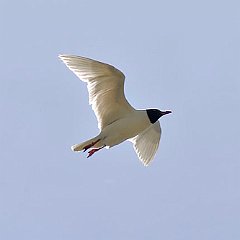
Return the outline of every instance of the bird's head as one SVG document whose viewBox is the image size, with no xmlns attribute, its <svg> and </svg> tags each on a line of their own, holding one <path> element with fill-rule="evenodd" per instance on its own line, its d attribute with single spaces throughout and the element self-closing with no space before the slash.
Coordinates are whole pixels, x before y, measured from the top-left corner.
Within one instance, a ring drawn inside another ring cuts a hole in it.
<svg viewBox="0 0 240 240">
<path fill-rule="evenodd" d="M 171 113 L 171 111 L 167 110 L 169 111 L 162 111 L 158 109 L 147 109 L 146 112 L 147 110 L 147 114 L 149 119 L 152 124 L 156 122 L 159 118 L 167 114 Z"/>
</svg>

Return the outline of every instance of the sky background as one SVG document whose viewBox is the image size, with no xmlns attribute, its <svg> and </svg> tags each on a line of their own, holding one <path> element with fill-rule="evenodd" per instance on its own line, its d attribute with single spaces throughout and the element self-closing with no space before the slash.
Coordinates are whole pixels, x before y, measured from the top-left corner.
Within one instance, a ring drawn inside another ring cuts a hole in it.
<svg viewBox="0 0 240 240">
<path fill-rule="evenodd" d="M 240 240 L 240 45 L 240 3 L 236 0 L 212 0 L 128 1 L 54 0 L 16 1 L 0 0 L 0 150 L 0 239 L 9 240 L 21 239 L 28 240 L 75 240 L 79 239 L 90 240 L 133 240 L 157 239 L 172 240 Z M 109 150 L 102 150 L 89 159 L 82 153 L 72 153 L 70 146 L 88 139 L 98 133 L 96 117 L 88 104 L 87 87 L 56 57 L 62 53 L 81 55 L 111 64 L 123 71 L 126 76 L 125 89 L 127 98 L 134 107 L 142 109 L 148 108 L 171 109 L 174 113 L 161 119 L 162 133 L 161 144 L 152 164 L 146 168 L 139 161 L 130 142 L 126 142 Z"/>
</svg>

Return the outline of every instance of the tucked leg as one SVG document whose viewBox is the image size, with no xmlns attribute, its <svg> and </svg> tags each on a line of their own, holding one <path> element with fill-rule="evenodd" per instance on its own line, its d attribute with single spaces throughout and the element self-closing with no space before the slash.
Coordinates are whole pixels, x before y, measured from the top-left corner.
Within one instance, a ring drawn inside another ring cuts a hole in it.
<svg viewBox="0 0 240 240">
<path fill-rule="evenodd" d="M 88 158 L 94 154 L 96 152 L 100 150 L 105 147 L 105 145 L 99 148 L 97 148 L 91 149 L 88 153 L 87 159 Z"/>
<path fill-rule="evenodd" d="M 97 141 L 90 143 L 92 144 L 87 145 L 83 148 L 84 150 L 84 152 L 95 145 L 95 144 L 101 140 L 102 139 L 98 139 Z"/>
</svg>

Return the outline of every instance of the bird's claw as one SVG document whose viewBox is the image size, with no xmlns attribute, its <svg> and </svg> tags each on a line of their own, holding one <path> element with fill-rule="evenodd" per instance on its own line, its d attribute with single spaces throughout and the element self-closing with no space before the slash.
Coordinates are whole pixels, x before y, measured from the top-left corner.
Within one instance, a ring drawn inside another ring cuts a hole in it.
<svg viewBox="0 0 240 240">
<path fill-rule="evenodd" d="M 91 149 L 88 153 L 87 159 L 88 158 L 94 154 L 96 152 L 104 148 L 106 145 L 101 146 L 103 147 Z"/>
<path fill-rule="evenodd" d="M 96 140 L 98 141 L 93 142 L 90 144 L 86 145 L 83 149 L 84 149 L 83 152 L 84 152 L 95 145 L 96 143 L 100 141 L 100 139 Z"/>
<path fill-rule="evenodd" d="M 95 152 L 99 150 L 100 149 L 91 149 L 88 153 L 87 159 L 88 158 L 94 154 Z"/>
</svg>

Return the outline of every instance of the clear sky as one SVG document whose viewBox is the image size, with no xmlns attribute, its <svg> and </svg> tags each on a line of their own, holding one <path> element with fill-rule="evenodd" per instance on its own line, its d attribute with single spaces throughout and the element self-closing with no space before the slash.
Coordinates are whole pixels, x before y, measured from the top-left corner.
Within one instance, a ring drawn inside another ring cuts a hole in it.
<svg viewBox="0 0 240 240">
<path fill-rule="evenodd" d="M 172 240 L 240 240 L 240 62 L 240 2 L 232 0 L 225 1 L 213 0 L 128 1 L 54 0 L 16 1 L 0 0 L 0 113 L 0 239 L 9 240 L 21 239 L 28 240 L 80 240 L 133 240 L 157 239 Z M 103 150 L 95 154 L 92 158 L 86 159 L 86 154 L 71 152 L 70 146 L 94 136 L 98 133 L 96 118 L 89 105 L 86 85 L 82 82 L 56 57 L 61 53 L 81 55 L 112 64 L 124 72 L 126 76 L 125 92 L 130 103 L 137 108 L 150 108 L 171 109 L 174 113 L 161 119 L 162 135 L 160 147 L 152 164 L 146 168 L 139 161 L 130 142 L 126 142 L 109 150 Z"/>
</svg>

